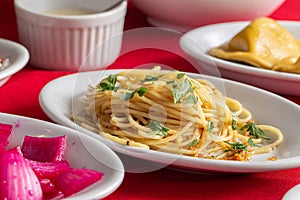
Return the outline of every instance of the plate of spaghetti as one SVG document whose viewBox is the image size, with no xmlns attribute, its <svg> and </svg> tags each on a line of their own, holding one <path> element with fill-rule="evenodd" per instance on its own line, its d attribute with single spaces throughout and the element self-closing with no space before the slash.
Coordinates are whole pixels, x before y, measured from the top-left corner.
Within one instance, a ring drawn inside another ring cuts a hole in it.
<svg viewBox="0 0 300 200">
<path fill-rule="evenodd" d="M 300 147 L 296 144 L 300 143 L 300 138 L 297 134 L 296 119 L 300 119 L 300 107 L 296 104 L 273 93 L 251 86 L 233 81 L 210 76 L 177 71 L 162 70 L 158 66 L 151 69 L 115 70 L 106 70 L 94 72 L 86 72 L 65 76 L 52 81 L 43 88 L 40 94 L 40 104 L 45 113 L 54 121 L 63 125 L 71 127 L 100 140 L 117 152 L 125 155 L 174 167 L 216 173 L 248 173 L 288 169 L 300 166 Z"/>
</svg>

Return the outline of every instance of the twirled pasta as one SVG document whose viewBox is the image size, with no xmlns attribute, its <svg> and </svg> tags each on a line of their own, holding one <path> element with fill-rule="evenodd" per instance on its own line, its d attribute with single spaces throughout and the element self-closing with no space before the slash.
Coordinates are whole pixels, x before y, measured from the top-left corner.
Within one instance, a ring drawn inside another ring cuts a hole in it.
<svg viewBox="0 0 300 200">
<path fill-rule="evenodd" d="M 109 139 L 121 144 L 191 156 L 214 159 L 238 160 L 243 161 L 250 160 L 253 154 L 269 152 L 281 143 L 283 137 L 280 130 L 272 126 L 255 124 L 250 111 L 245 108 L 238 100 L 225 96 L 209 82 L 203 79 L 194 79 L 179 71 L 173 71 L 163 72 L 157 67 L 151 70 L 130 70 L 106 77 L 95 87 L 90 86 L 82 103 L 86 116 L 74 114 L 73 119 L 84 127 L 89 129 Z"/>
</svg>

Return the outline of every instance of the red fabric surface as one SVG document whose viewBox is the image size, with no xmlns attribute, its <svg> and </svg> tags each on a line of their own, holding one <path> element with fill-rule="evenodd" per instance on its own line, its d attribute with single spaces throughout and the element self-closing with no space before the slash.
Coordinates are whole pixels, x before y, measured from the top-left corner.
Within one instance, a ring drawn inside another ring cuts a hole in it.
<svg viewBox="0 0 300 200">
<path fill-rule="evenodd" d="M 168 168 L 164 168 L 153 172 L 143 173 L 126 173 L 125 178 L 121 186 L 112 194 L 105 199 L 250 199 L 281 199 L 285 192 L 293 186 L 300 183 L 300 169 L 294 169 L 274 172 L 236 175 L 209 175 L 197 173 L 189 173 Z M 51 121 L 43 112 L 38 101 L 38 96 L 40 91 L 47 82 L 59 77 L 73 72 L 54 71 L 50 71 L 34 68 L 28 64 L 24 69 L 11 77 L 5 85 L 0 88 L 0 111 L 2 112 L 26 116 Z M 160 63 L 172 66 L 177 69 L 187 69 L 192 72 L 194 70 L 190 68 L 182 68 L 190 65 L 187 61 L 170 52 L 149 48 L 129 52 L 121 56 L 108 68 L 129 68 L 138 66 L 144 63 Z M 0 37 L 18 42 L 16 19 L 13 7 L 13 0 L 0 0 Z M 274 19 L 300 20 L 300 0 L 287 0 L 278 10 L 271 15 Z M 129 30 L 141 27 L 151 26 L 146 22 L 146 17 L 129 2 L 125 25 L 125 30 Z M 287 98 L 299 104 L 300 104 L 300 97 L 284 96 Z"/>
</svg>

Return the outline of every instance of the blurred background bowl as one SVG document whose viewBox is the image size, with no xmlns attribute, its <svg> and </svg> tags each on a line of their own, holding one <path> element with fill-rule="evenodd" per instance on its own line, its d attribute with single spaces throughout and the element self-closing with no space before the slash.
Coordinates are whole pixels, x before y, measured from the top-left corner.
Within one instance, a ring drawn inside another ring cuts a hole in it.
<svg viewBox="0 0 300 200">
<path fill-rule="evenodd" d="M 87 1 L 83 0 L 15 0 L 15 7 L 20 43 L 27 47 L 31 55 L 30 62 L 33 66 L 49 70 L 86 71 L 104 68 L 115 60 L 119 56 L 122 40 L 123 27 L 127 8 L 127 1 L 124 1 L 115 7 L 107 11 L 102 12 L 103 7 L 110 3 L 110 0 L 91 0 Z"/>
<path fill-rule="evenodd" d="M 282 72 L 273 70 L 256 67 L 241 63 L 222 59 L 209 55 L 208 51 L 213 48 L 217 47 L 229 41 L 237 34 L 250 24 L 250 21 L 242 21 L 238 22 L 230 22 L 215 24 L 199 27 L 188 32 L 183 35 L 180 40 L 180 47 L 189 55 L 197 61 L 203 73 L 210 75 L 226 78 L 251 85 L 283 95 L 300 96 L 300 92 L 299 88 L 300 82 L 300 74 L 286 72 Z M 298 21 L 278 20 L 277 22 L 282 26 L 295 38 L 300 39 L 300 22 Z"/>
<path fill-rule="evenodd" d="M 178 31 L 185 32 L 193 28 L 214 23 L 230 21 L 252 20 L 258 17 L 261 17 L 269 15 L 274 12 L 277 8 L 283 4 L 285 0 L 258 0 L 254 1 L 250 0 L 162 0 L 131 0 L 137 8 L 147 15 L 149 23 L 155 26 L 163 27 L 177 30 Z"/>
</svg>

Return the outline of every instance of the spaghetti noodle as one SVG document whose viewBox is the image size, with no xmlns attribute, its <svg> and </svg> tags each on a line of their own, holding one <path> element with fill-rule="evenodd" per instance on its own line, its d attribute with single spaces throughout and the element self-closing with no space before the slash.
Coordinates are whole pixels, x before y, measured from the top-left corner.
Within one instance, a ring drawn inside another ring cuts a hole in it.
<svg viewBox="0 0 300 200">
<path fill-rule="evenodd" d="M 179 71 L 162 72 L 158 66 L 150 70 L 137 70 L 125 71 L 114 75 L 110 75 L 104 79 L 95 87 L 90 86 L 82 103 L 87 117 L 73 114 L 73 120 L 85 127 L 109 139 L 121 144 L 191 156 L 214 159 L 237 160 L 243 161 L 250 160 L 253 154 L 270 152 L 280 144 L 283 138 L 281 131 L 273 126 L 255 124 L 250 111 L 245 108 L 238 100 L 225 96 L 209 82 L 203 79 L 194 79 Z"/>
</svg>

